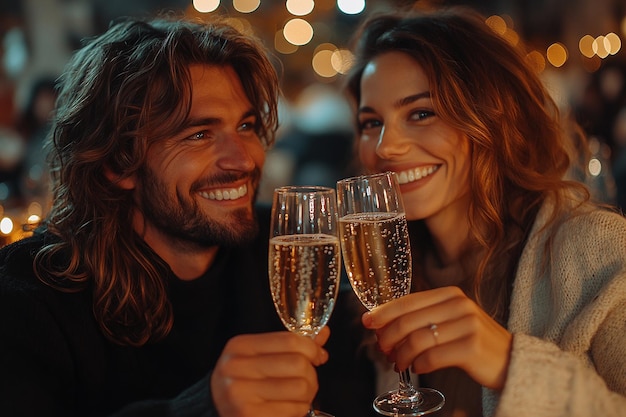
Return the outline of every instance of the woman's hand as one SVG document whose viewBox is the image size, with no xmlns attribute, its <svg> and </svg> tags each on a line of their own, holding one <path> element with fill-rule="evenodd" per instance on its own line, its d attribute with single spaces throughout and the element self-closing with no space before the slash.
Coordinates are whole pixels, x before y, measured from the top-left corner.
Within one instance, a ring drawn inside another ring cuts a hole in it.
<svg viewBox="0 0 626 417">
<path fill-rule="evenodd" d="M 498 390 L 503 388 L 509 361 L 512 339 L 512 335 L 486 313 L 457 287 L 444 287 L 431 290 L 413 293 L 380 306 L 362 316 L 362 321 L 365 327 L 376 330 L 379 347 L 396 366 L 400 371 L 411 367 L 415 373 L 426 373 L 446 367 L 458 367 L 463 369 L 477 382 L 486 387 Z"/>
<path fill-rule="evenodd" d="M 328 360 L 328 353 L 322 348 L 331 333 L 326 326 L 315 339 L 288 332 L 279 332 L 236 336 L 229 340 L 218 361 L 211 377 L 211 386 L 214 402 L 221 417 L 244 417 L 248 416 L 263 417 L 301 417 L 307 414 L 318 388 L 317 374 L 315 368 Z"/>
</svg>

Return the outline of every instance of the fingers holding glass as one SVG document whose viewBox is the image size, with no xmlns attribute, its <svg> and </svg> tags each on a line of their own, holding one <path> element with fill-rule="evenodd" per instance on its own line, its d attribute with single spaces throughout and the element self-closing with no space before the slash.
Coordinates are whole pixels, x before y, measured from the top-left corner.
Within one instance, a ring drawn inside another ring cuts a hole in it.
<svg viewBox="0 0 626 417">
<path fill-rule="evenodd" d="M 322 343 L 328 336 L 326 331 L 319 337 L 330 317 L 338 294 L 340 273 L 340 254 L 337 221 L 336 198 L 335 190 L 327 187 L 309 186 L 286 186 L 275 189 L 273 197 L 268 268 L 271 293 L 277 313 L 287 329 L 302 336 L 308 336 Z M 310 409 L 307 417 L 329 416 L 328 414 Z"/>
<path fill-rule="evenodd" d="M 440 369 L 455 366 L 465 370 L 471 377 L 482 385 L 494 389 L 503 388 L 505 371 L 508 365 L 512 340 L 512 335 L 468 298 L 455 297 L 445 302 L 439 303 L 423 309 L 398 312 L 398 316 L 391 317 L 386 310 L 384 319 L 376 315 L 384 309 L 373 310 L 365 323 L 369 323 L 370 328 L 375 328 L 380 350 L 396 363 L 398 369 L 411 369 L 417 373 L 427 373 Z M 421 293 L 414 293 L 408 296 L 413 298 L 429 296 L 431 292 L 446 291 L 442 288 Z"/>
<path fill-rule="evenodd" d="M 390 172 L 349 178 L 337 182 L 338 203 L 340 216 L 340 231 L 342 252 L 346 269 L 351 286 L 363 304 L 369 311 L 408 294 L 411 287 L 412 263 L 407 221 L 396 175 Z M 416 388 L 411 384 L 410 376 L 407 370 L 399 373 L 399 389 L 378 396 L 373 403 L 374 410 L 383 415 L 394 416 L 415 416 L 427 414 L 438 410 L 444 405 L 444 396 L 436 390 Z"/>
</svg>

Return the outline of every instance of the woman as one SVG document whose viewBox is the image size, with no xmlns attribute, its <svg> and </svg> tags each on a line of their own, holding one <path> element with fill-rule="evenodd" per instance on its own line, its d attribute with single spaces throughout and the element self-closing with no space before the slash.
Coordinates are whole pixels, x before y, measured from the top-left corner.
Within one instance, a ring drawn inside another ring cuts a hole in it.
<svg viewBox="0 0 626 417">
<path fill-rule="evenodd" d="M 362 315 L 364 326 L 375 331 L 379 348 L 398 369 L 410 368 L 420 375 L 420 384 L 440 389 L 448 399 L 441 415 L 618 416 L 626 410 L 626 220 L 618 214 L 590 203 L 588 191 L 579 183 L 564 179 L 571 166 L 571 134 L 561 121 L 557 107 L 522 53 L 486 26 L 482 17 L 465 9 L 450 9 L 419 15 L 384 15 L 371 18 L 357 35 L 356 59 L 347 80 L 347 91 L 356 108 L 359 159 L 367 172 L 395 171 L 398 175 L 410 225 L 414 265 L 413 293 Z"/>
</svg>

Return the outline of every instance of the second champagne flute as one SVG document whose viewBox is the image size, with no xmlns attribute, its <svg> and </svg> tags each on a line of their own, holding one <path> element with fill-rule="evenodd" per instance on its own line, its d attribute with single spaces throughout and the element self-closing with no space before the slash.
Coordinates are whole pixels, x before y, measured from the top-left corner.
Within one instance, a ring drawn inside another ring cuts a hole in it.
<svg viewBox="0 0 626 417">
<path fill-rule="evenodd" d="M 340 235 L 344 262 L 351 286 L 364 306 L 370 310 L 382 304 L 410 293 L 412 273 L 412 263 L 407 222 L 397 179 L 395 173 L 387 172 L 378 174 L 348 178 L 337 182 L 337 195 L 340 220 Z M 377 413 L 388 416 L 421 416 L 441 409 L 445 401 L 443 396 L 439 391 L 428 388 L 415 388 L 411 382 L 409 369 L 399 372 L 400 380 L 398 389 L 378 396 L 372 404 Z"/>
<path fill-rule="evenodd" d="M 287 329 L 301 335 L 314 337 L 328 321 L 333 310 L 338 294 L 341 265 L 337 222 L 336 195 L 335 190 L 327 187 L 307 186 L 286 186 L 275 189 L 273 196 L 269 258 L 268 264 L 270 285 L 274 304 L 280 318 Z M 311 409 L 306 417 L 334 417 L 329 414 Z"/>
</svg>

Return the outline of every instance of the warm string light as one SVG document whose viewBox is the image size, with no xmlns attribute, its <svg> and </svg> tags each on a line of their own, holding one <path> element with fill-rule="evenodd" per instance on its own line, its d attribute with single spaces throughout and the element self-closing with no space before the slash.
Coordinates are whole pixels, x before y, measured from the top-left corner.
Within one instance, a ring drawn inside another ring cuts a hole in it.
<svg viewBox="0 0 626 417">
<path fill-rule="evenodd" d="M 305 17 L 314 12 L 316 5 L 313 0 L 285 0 L 285 10 L 294 17 L 288 19 L 281 29 L 277 30 L 274 34 L 273 44 L 276 51 L 284 55 L 289 55 L 298 52 L 301 47 L 307 45 L 313 40 L 317 29 Z M 311 58 L 311 67 L 316 75 L 323 79 L 331 79 L 339 74 L 346 74 L 352 60 L 352 55 L 347 49 L 343 49 L 331 43 L 321 42 L 315 49 Z M 337 0 L 336 5 L 338 10 L 346 14 L 358 14 L 365 12 L 365 1 L 359 0 Z M 220 0 L 193 0 L 192 4 L 195 10 L 200 13 L 209 13 L 216 12 L 220 6 Z M 257 10 L 261 4 L 261 0 L 233 0 L 233 8 L 240 13 L 251 13 Z M 229 18 L 229 20 L 241 31 L 242 22 L 248 22 L 244 19 Z M 333 33 L 324 24 L 318 24 L 317 31 Z"/>
<path fill-rule="evenodd" d="M 304 16 L 310 14 L 314 10 L 315 4 L 313 0 L 286 0 L 286 8 L 288 12 L 295 16 Z"/>
<path fill-rule="evenodd" d="M 622 42 L 618 34 L 612 32 L 608 34 L 595 37 L 595 38 L 588 34 L 583 36 L 579 41 L 579 51 L 582 56 L 589 59 L 596 58 L 604 59 L 611 55 L 616 55 L 621 49 Z M 546 66 L 546 62 L 556 68 L 562 67 L 570 58 L 570 54 L 566 46 L 560 42 L 556 42 L 547 47 L 545 55 L 535 49 L 527 54 L 527 59 L 538 72 L 544 71 Z M 486 24 L 495 32 L 499 34 L 512 44 L 517 44 L 520 38 L 512 27 L 512 23 L 507 23 L 505 17 L 494 15 L 486 18 Z M 589 63 L 583 63 L 586 69 L 590 71 L 596 71 L 600 66 L 601 62 L 593 61 L 591 66 Z M 626 34 L 626 16 L 622 22 L 622 31 Z"/>
<path fill-rule="evenodd" d="M 27 208 L 11 209 L 6 210 L 0 204 L 0 247 L 16 241 L 28 236 L 40 225 L 43 214 L 43 206 L 38 202 L 31 202 Z"/>
<path fill-rule="evenodd" d="M 316 26 L 306 19 L 318 8 L 314 0 L 285 0 L 285 9 L 292 17 L 286 20 L 282 28 L 274 33 L 274 49 L 284 55 L 294 54 L 316 38 Z M 311 67 L 316 75 L 323 79 L 331 79 L 339 74 L 345 74 L 353 58 L 350 52 L 324 40 L 324 35 L 318 36 L 320 44 L 316 46 L 311 59 Z M 621 50 L 622 42 L 618 34 L 612 32 L 594 37 L 588 34 L 581 37 L 578 46 L 579 52 L 584 59 L 583 66 L 589 71 L 595 71 L 600 67 L 603 59 L 616 54 Z M 563 67 L 572 57 L 567 47 L 562 42 L 555 42 L 548 46 L 544 53 L 534 49 L 528 53 L 527 58 L 533 67 L 539 72 L 543 72 L 548 64 L 555 68 Z M 486 24 L 510 43 L 516 46 L 521 38 L 514 28 L 512 17 L 505 15 L 491 15 L 486 20 Z M 336 9 L 347 15 L 357 15 L 365 12 L 366 6 L 365 0 L 334 0 Z M 257 11 L 261 5 L 261 0 L 232 0 L 233 7 L 238 13 L 247 14 Z M 194 9 L 201 13 L 213 13 L 220 7 L 220 0 L 192 0 Z M 234 19 L 230 19 L 241 26 L 245 25 L 248 32 L 252 30 L 250 23 L 245 19 Z M 626 17 L 623 17 L 620 26 L 624 37 L 626 37 Z M 329 10 L 329 1 L 319 3 L 324 9 Z"/>
<path fill-rule="evenodd" d="M 192 4 L 195 9 L 196 10 L 201 13 L 210 13 L 218 9 L 220 5 L 220 0 L 193 0 Z"/>
</svg>

